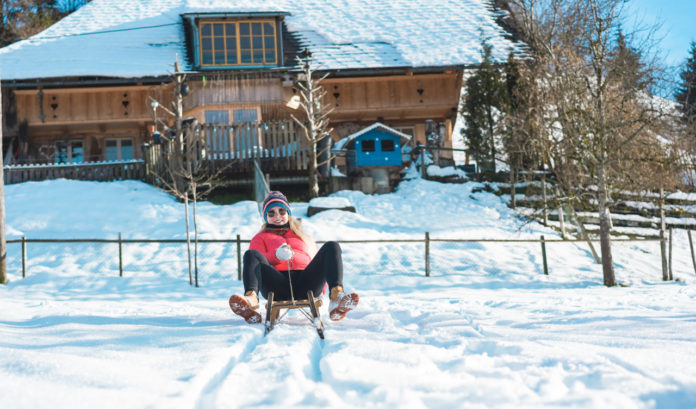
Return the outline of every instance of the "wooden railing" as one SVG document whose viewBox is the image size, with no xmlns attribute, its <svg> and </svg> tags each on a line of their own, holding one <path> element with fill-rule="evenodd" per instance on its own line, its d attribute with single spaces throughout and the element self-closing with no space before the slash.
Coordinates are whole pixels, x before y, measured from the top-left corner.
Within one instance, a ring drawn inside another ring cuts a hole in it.
<svg viewBox="0 0 696 409">
<path fill-rule="evenodd" d="M 108 181 L 130 179 L 143 179 L 145 176 L 145 163 L 141 160 L 126 161 L 92 162 L 85 163 L 51 164 L 9 165 L 4 167 L 4 183 L 8 184 L 32 181 L 37 181 L 62 178 L 70 179 L 100 181 Z"/>
<path fill-rule="evenodd" d="M 248 175 L 252 173 L 254 159 L 258 159 L 262 170 L 268 172 L 300 171 L 307 169 L 307 151 L 306 142 L 300 128 L 294 121 L 284 121 L 256 122 L 245 122 L 229 124 L 199 124 L 192 130 L 201 136 L 196 160 L 210 161 L 212 170 L 225 167 L 227 173 L 243 173 Z M 147 164 L 148 175 L 155 174 L 164 175 L 164 163 L 169 142 L 149 146 L 145 153 L 145 160 Z"/>
<path fill-rule="evenodd" d="M 197 160 L 210 161 L 212 170 L 225 167 L 226 173 L 252 175 L 254 159 L 258 159 L 263 172 L 276 172 L 303 171 L 307 169 L 307 151 L 305 139 L 301 129 L 293 120 L 284 121 L 257 122 L 225 124 L 200 124 L 193 130 L 201 136 Z M 136 179 L 153 181 L 154 175 L 165 175 L 164 164 L 169 141 L 161 144 L 151 144 L 144 151 L 144 160 L 109 162 L 93 162 L 62 164 L 44 164 L 10 165 L 4 167 L 4 180 L 6 184 L 62 178 L 83 180 L 106 181 L 126 179 Z"/>
<path fill-rule="evenodd" d="M 200 153 L 202 158 L 213 161 L 221 161 L 241 160 L 247 162 L 249 168 L 255 159 L 274 159 L 270 163 L 273 169 L 263 169 L 267 170 L 303 170 L 307 168 L 306 142 L 297 125 L 294 121 L 273 121 L 258 123 L 248 122 L 244 123 L 224 124 L 202 124 L 197 127 L 196 131 L 205 134 L 205 152 Z"/>
</svg>

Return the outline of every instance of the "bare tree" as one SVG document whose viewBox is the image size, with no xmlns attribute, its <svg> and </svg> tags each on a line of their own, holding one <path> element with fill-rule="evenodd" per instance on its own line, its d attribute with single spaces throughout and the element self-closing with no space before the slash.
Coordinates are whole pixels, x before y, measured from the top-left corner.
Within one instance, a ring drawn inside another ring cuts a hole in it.
<svg viewBox="0 0 696 409">
<path fill-rule="evenodd" d="M 544 95 L 535 107 L 540 113 L 544 130 L 537 135 L 541 139 L 536 143 L 556 176 L 562 192 L 573 201 L 590 195 L 599 212 L 601 257 L 605 286 L 617 285 L 612 261 L 611 238 L 611 215 L 612 193 L 627 187 L 637 174 L 643 172 L 653 156 L 666 157 L 663 146 L 654 142 L 663 131 L 664 109 L 649 91 L 659 69 L 654 61 L 649 61 L 641 51 L 649 51 L 648 43 L 643 43 L 644 49 L 630 48 L 626 39 L 632 39 L 634 33 L 624 34 L 620 25 L 623 0 L 511 0 L 509 4 L 516 26 L 528 41 L 534 58 L 526 83 L 536 88 L 532 95 Z M 657 149 L 658 155 L 644 150 L 645 145 Z"/>
<path fill-rule="evenodd" d="M 209 152 L 206 148 L 207 140 L 204 133 L 199 130 L 195 119 L 182 119 L 184 91 L 186 87 L 184 74 L 180 72 L 178 63 L 175 63 L 174 88 L 175 96 L 173 104 L 173 111 L 161 106 L 158 102 L 153 100 L 152 106 L 153 110 L 162 109 L 169 114 L 174 117 L 174 130 L 169 130 L 171 138 L 163 137 L 158 139 L 164 140 L 164 153 L 165 157 L 163 171 L 152 170 L 165 190 L 183 202 L 185 214 L 189 283 L 198 287 L 198 244 L 197 201 L 207 196 L 214 190 L 225 185 L 222 175 L 231 165 L 214 168 L 211 161 L 206 159 L 203 152 Z M 193 204 L 193 215 L 194 247 L 192 252 L 191 245 L 191 231 L 189 209 L 190 200 Z"/>
<path fill-rule="evenodd" d="M 328 127 L 329 121 L 329 114 L 334 110 L 322 102 L 327 92 L 320 84 L 326 76 L 315 80 L 312 56 L 309 51 L 305 50 L 301 58 L 297 58 L 298 63 L 302 65 L 302 71 L 296 84 L 300 92 L 300 98 L 299 105 L 303 110 L 306 116 L 306 122 L 292 115 L 293 120 L 303 129 L 307 146 L 308 157 L 309 197 L 319 197 L 319 167 L 330 162 L 332 156 L 326 155 L 330 149 L 330 132 L 333 130 Z M 328 157 L 320 161 L 324 156 Z"/>
</svg>

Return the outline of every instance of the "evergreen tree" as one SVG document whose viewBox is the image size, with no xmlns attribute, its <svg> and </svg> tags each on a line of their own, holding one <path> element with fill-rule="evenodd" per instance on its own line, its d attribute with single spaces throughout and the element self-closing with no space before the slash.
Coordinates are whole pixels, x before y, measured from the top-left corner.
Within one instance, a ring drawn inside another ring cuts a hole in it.
<svg viewBox="0 0 696 409">
<path fill-rule="evenodd" d="M 610 73 L 618 80 L 624 90 L 633 90 L 633 92 L 649 92 L 651 77 L 645 75 L 646 66 L 643 62 L 644 58 L 640 50 L 630 45 L 622 30 L 619 29 L 613 50 L 610 54 L 610 59 L 613 61 L 614 65 Z"/>
<path fill-rule="evenodd" d="M 681 79 L 681 83 L 675 95 L 676 100 L 680 105 L 684 120 L 687 124 L 696 125 L 696 42 L 691 41 L 691 43 L 689 56 L 684 67 L 680 74 Z"/>
<path fill-rule="evenodd" d="M 492 47 L 484 41 L 482 45 L 482 61 L 471 77 L 467 78 L 465 100 L 462 107 L 462 113 L 466 122 L 466 127 L 463 132 L 466 144 L 474 157 L 479 167 L 495 172 L 496 146 L 496 116 L 503 111 L 506 103 L 506 87 L 500 69 L 493 64 L 491 54 Z"/>
<path fill-rule="evenodd" d="M 3 0 L 0 4 L 0 48 L 4 46 L 29 37 L 47 28 L 68 14 L 76 10 L 90 0 Z"/>
</svg>

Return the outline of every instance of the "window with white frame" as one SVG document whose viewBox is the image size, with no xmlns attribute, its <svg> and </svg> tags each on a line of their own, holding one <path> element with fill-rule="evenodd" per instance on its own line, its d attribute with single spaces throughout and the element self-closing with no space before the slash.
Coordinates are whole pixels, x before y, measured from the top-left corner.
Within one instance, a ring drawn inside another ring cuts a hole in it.
<svg viewBox="0 0 696 409">
<path fill-rule="evenodd" d="M 107 139 L 105 142 L 105 161 L 118 161 L 133 160 L 133 143 L 131 139 L 125 138 L 120 139 Z"/>
<path fill-rule="evenodd" d="M 80 163 L 84 162 L 84 157 L 83 140 L 72 140 L 70 141 L 62 141 L 56 142 L 55 161 L 57 163 Z"/>
<path fill-rule="evenodd" d="M 415 127 L 413 126 L 396 126 L 392 128 L 413 138 L 415 135 Z"/>
</svg>

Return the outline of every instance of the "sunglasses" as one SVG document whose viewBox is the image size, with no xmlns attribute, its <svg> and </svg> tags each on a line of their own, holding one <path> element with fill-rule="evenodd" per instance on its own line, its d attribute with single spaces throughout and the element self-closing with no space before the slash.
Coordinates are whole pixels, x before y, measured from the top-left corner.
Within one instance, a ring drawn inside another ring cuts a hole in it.
<svg viewBox="0 0 696 409">
<path fill-rule="evenodd" d="M 272 218 L 276 216 L 276 210 L 274 209 L 268 211 L 267 216 L 270 218 Z M 284 216 L 288 213 L 287 212 L 284 208 L 281 208 L 277 209 L 277 211 L 280 216 Z"/>
</svg>

